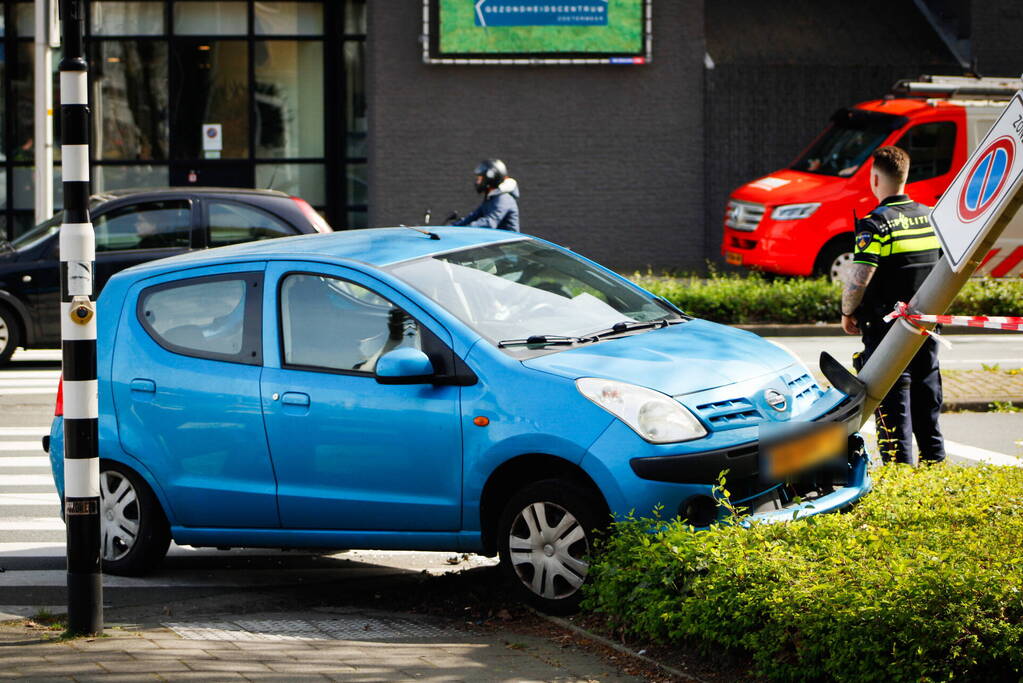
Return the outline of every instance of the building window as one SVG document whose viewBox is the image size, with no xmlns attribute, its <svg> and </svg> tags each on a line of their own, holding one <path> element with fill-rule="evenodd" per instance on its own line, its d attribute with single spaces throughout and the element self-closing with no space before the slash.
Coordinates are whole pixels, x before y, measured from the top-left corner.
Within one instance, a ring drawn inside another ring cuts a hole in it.
<svg viewBox="0 0 1023 683">
<path fill-rule="evenodd" d="M 92 113 L 92 191 L 180 184 L 275 187 L 307 199 L 336 229 L 366 226 L 366 139 L 365 82 L 366 0 L 93 0 L 87 4 L 86 39 L 89 60 Z M 33 54 L 34 4 L 29 0 L 0 3 L 0 46 L 7 59 L 0 59 L 0 234 L 11 239 L 34 225 Z M 54 58 L 55 210 L 61 208 L 58 58 Z M 204 143 L 204 124 L 220 124 L 221 135 L 218 149 Z"/>
</svg>

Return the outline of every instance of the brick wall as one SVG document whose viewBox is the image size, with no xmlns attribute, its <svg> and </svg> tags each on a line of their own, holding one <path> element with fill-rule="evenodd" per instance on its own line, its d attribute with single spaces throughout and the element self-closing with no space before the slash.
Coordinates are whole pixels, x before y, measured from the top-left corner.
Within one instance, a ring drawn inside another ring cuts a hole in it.
<svg viewBox="0 0 1023 683">
<path fill-rule="evenodd" d="M 973 54 L 976 58 L 978 70 L 982 75 L 1019 77 L 1023 70 L 1023 4 L 1017 0 L 973 0 L 971 21 Z"/>
<path fill-rule="evenodd" d="M 608 265 L 620 268 L 662 267 L 700 268 L 705 258 L 703 151 L 703 2 L 654 2 L 654 63 L 640 67 L 587 66 L 557 67 L 426 66 L 421 62 L 421 3 L 406 0 L 370 3 L 367 55 L 370 225 L 417 224 L 428 206 L 438 221 L 454 208 L 464 214 L 480 201 L 472 189 L 472 170 L 481 158 L 501 157 L 521 184 L 522 231 L 553 240 Z"/>
</svg>

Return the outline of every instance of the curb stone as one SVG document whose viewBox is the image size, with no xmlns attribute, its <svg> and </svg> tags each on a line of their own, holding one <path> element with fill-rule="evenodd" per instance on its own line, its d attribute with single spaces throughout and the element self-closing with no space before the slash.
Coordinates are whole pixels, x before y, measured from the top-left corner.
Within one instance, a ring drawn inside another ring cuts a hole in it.
<svg viewBox="0 0 1023 683">
<path fill-rule="evenodd" d="M 563 618 L 546 614 L 532 607 L 526 607 L 537 616 L 549 622 L 601 645 L 612 649 L 620 653 L 639 660 L 682 680 L 692 681 L 696 683 L 708 683 L 704 680 L 662 663 L 647 656 L 634 651 L 622 645 L 604 637 L 593 633 Z"/>
</svg>

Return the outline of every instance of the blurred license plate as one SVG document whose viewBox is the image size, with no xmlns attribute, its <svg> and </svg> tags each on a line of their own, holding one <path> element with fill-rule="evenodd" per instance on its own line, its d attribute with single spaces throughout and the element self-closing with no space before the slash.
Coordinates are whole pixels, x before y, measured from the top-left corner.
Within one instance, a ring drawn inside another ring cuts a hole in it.
<svg viewBox="0 0 1023 683">
<path fill-rule="evenodd" d="M 764 446 L 764 465 L 767 475 L 772 479 L 779 479 L 805 470 L 828 459 L 844 453 L 847 443 L 846 429 L 843 423 L 832 423 L 820 426 L 796 437 Z"/>
<path fill-rule="evenodd" d="M 734 252 L 726 252 L 725 256 L 726 262 L 732 265 L 741 265 L 743 258 L 742 254 Z"/>
</svg>

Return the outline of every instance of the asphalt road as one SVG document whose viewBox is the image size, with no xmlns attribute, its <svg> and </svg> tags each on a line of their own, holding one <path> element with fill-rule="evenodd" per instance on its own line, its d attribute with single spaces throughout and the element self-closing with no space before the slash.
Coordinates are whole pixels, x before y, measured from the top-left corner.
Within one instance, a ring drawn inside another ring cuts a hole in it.
<svg viewBox="0 0 1023 683">
<path fill-rule="evenodd" d="M 447 553 L 354 551 L 325 555 L 281 551 L 196 549 L 172 545 L 165 567 L 155 575 L 147 578 L 104 577 L 106 603 L 124 609 L 159 604 L 173 605 L 189 600 L 230 601 L 242 591 L 255 609 L 283 599 L 281 591 L 288 591 L 287 600 L 321 600 L 326 589 L 341 603 L 365 600 L 367 595 L 402 595 L 409 590 L 420 590 L 424 574 L 443 574 L 478 568 L 444 581 L 452 596 L 477 590 L 482 572 L 485 593 L 491 584 L 493 559 Z M 49 431 L 59 370 L 59 353 L 54 351 L 19 352 L 11 366 L 0 371 L 0 614 L 31 614 L 42 608 L 63 612 L 66 584 L 64 530 L 57 511 L 58 504 L 46 454 L 41 450 L 40 437 Z M 971 466 L 983 460 L 1016 465 L 1023 453 L 1023 414 L 965 414 L 942 416 L 952 460 Z M 853 340 L 831 338 L 784 340 L 810 366 L 823 347 L 838 356 Z M 974 347 L 991 359 L 1012 358 L 1012 348 L 1005 340 L 988 338 L 961 344 L 958 336 L 953 352 L 969 363 Z"/>
</svg>

